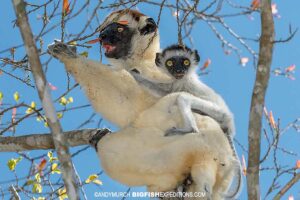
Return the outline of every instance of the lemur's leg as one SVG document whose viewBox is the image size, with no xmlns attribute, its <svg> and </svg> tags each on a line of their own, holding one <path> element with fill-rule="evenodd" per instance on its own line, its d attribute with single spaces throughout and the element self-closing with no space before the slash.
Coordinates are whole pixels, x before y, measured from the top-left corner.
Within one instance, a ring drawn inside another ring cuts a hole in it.
<svg viewBox="0 0 300 200">
<path fill-rule="evenodd" d="M 194 132 L 199 132 L 195 119 L 193 115 L 192 110 L 197 110 L 201 112 L 206 114 L 214 119 L 221 124 L 224 120 L 224 118 L 227 118 L 227 113 L 223 111 L 220 107 L 213 103 L 209 101 L 198 98 L 192 95 L 186 94 L 179 94 L 177 100 L 177 104 L 183 118 L 184 123 L 184 127 L 180 128 L 174 127 L 168 130 L 167 131 L 165 136 L 180 135 L 181 135 Z M 229 128 L 225 127 L 227 131 L 227 129 Z"/>
<path fill-rule="evenodd" d="M 198 133 L 199 131 L 194 117 L 191 109 L 191 99 L 186 96 L 187 95 L 182 95 L 180 94 L 177 99 L 177 104 L 184 122 L 184 126 L 185 127 L 181 128 L 174 127 L 166 131 L 165 137 L 166 136 L 179 135 L 183 135 L 189 133 Z"/>
</svg>

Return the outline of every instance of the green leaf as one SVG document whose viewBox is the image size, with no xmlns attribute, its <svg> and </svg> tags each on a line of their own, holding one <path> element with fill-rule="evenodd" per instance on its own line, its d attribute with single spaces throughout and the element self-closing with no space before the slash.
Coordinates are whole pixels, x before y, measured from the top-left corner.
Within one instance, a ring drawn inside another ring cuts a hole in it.
<svg viewBox="0 0 300 200">
<path fill-rule="evenodd" d="M 94 182 L 92 183 L 94 183 L 98 185 L 103 185 L 102 181 L 101 181 L 97 179 L 92 181 Z"/>
<path fill-rule="evenodd" d="M 71 45 L 76 46 L 77 44 L 77 42 L 75 41 L 71 42 L 68 44 Z"/>
<path fill-rule="evenodd" d="M 54 152 L 50 151 L 47 153 L 48 159 L 49 157 L 49 162 L 51 162 L 51 163 L 56 160 L 59 160 L 55 157 L 53 157 L 53 153 Z"/>
<path fill-rule="evenodd" d="M 0 100 L 1 102 L 4 96 L 2 92 L 0 92 Z"/>
<path fill-rule="evenodd" d="M 86 57 L 88 57 L 89 53 L 86 51 L 83 52 L 78 55 L 80 55 Z"/>
<path fill-rule="evenodd" d="M 98 178 L 98 175 L 96 174 L 92 174 L 85 180 L 85 184 L 86 182 L 88 184 L 92 182 L 98 185 L 102 185 L 102 180 L 101 182 Z"/>
<path fill-rule="evenodd" d="M 54 173 L 61 174 L 61 172 L 58 168 L 58 164 L 57 163 L 53 163 L 51 167 L 51 173 L 54 174 Z"/>
<path fill-rule="evenodd" d="M 40 183 L 41 181 L 40 174 L 38 172 L 35 176 L 35 178 L 36 182 Z"/>
<path fill-rule="evenodd" d="M 41 193 L 42 191 L 42 185 L 38 183 L 34 183 L 33 185 L 32 192 L 35 193 Z"/>
<path fill-rule="evenodd" d="M 47 154 L 47 155 L 50 160 L 53 156 L 53 152 L 51 151 L 50 150 Z"/>
<path fill-rule="evenodd" d="M 19 93 L 16 91 L 13 96 L 14 96 L 14 99 L 17 103 L 19 101 L 20 97 Z"/>
<path fill-rule="evenodd" d="M 7 162 L 7 165 L 9 169 L 9 170 L 14 171 L 16 166 L 22 159 L 22 157 L 20 157 L 16 159 L 13 158 L 11 159 Z"/>
<path fill-rule="evenodd" d="M 33 180 L 29 180 L 27 181 L 26 181 L 25 185 L 31 185 L 36 182 Z"/>
<path fill-rule="evenodd" d="M 58 192 L 59 200 L 63 200 L 67 198 L 68 198 L 66 191 L 66 190 L 64 187 L 63 189 L 59 189 Z"/>
<path fill-rule="evenodd" d="M 65 98 L 64 96 L 60 98 L 59 103 L 64 106 L 67 105 L 68 102 L 67 101 L 66 96 Z"/>
</svg>

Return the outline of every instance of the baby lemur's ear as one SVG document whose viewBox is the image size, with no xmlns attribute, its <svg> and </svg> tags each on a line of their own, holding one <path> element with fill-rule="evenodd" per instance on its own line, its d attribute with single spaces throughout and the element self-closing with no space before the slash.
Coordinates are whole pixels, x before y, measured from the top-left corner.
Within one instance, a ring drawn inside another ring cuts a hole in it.
<svg viewBox="0 0 300 200">
<path fill-rule="evenodd" d="M 195 62 L 197 62 L 197 65 L 199 63 L 200 59 L 200 57 L 197 50 L 194 50 L 193 55 L 194 53 Z"/>
<path fill-rule="evenodd" d="M 156 53 L 155 64 L 159 67 L 161 64 L 162 54 L 160 53 Z"/>
</svg>

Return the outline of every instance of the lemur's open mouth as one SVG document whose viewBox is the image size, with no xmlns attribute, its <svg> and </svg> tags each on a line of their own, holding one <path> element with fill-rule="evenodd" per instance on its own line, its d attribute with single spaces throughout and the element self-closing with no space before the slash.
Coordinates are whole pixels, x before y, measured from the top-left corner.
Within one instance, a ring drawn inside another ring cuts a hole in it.
<svg viewBox="0 0 300 200">
<path fill-rule="evenodd" d="M 116 46 L 111 45 L 109 44 L 103 43 L 103 45 L 102 45 L 105 50 L 105 53 L 108 54 L 112 52 L 116 49 Z"/>
<path fill-rule="evenodd" d="M 174 74 L 174 75 L 176 79 L 180 79 L 186 74 L 184 73 L 177 73 L 179 74 Z"/>
</svg>

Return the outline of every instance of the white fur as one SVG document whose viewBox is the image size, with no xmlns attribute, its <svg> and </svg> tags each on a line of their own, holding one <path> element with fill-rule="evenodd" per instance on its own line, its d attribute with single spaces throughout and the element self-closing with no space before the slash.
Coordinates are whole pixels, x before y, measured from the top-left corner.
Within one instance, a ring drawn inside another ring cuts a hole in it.
<svg viewBox="0 0 300 200">
<path fill-rule="evenodd" d="M 194 183 L 190 190 L 195 192 L 203 191 L 206 184 L 210 188 L 214 199 L 222 199 L 222 194 L 226 193 L 231 181 L 235 167 L 235 159 L 232 155 L 232 151 L 225 136 L 217 123 L 209 117 L 205 117 L 195 114 L 201 134 L 189 134 L 182 136 L 165 137 L 164 135 L 166 130 L 171 127 L 182 123 L 175 101 L 180 93 L 172 93 L 158 101 L 155 105 L 141 113 L 141 114 L 133 124 L 116 133 L 105 136 L 98 144 L 98 150 L 102 165 L 105 171 L 113 178 L 124 184 L 131 186 L 138 186 L 147 185 L 149 191 L 167 191 L 172 190 L 178 186 L 186 177 L 191 172 Z"/>
<path fill-rule="evenodd" d="M 191 63 L 188 71 L 181 80 L 173 78 L 172 82 L 163 85 L 160 81 L 151 81 L 141 78 L 143 75 L 135 75 L 135 78 L 143 85 L 153 90 L 153 94 L 157 94 L 161 90 L 161 96 L 164 96 L 173 92 L 186 92 L 192 95 L 179 94 L 176 103 L 184 122 L 182 126 L 177 125 L 167 131 L 167 135 L 183 135 L 189 132 L 201 133 L 197 127 L 194 116 L 192 114 L 192 109 L 200 111 L 206 114 L 219 122 L 222 128 L 227 130 L 225 133 L 232 148 L 233 154 L 236 158 L 237 165 L 236 169 L 237 187 L 229 194 L 237 197 L 242 185 L 242 178 L 241 167 L 233 142 L 232 138 L 235 132 L 235 128 L 234 124 L 233 115 L 230 111 L 223 98 L 212 89 L 200 81 L 195 71 L 197 64 L 194 51 L 180 50 L 173 48 L 169 48 L 163 51 L 163 53 L 158 55 L 159 60 L 158 64 L 160 68 L 164 69 L 166 73 L 169 73 L 167 69 L 166 62 L 170 59 L 176 57 L 180 57 L 188 59 Z"/>
<path fill-rule="evenodd" d="M 213 200 L 222 199 L 222 195 L 227 191 L 233 176 L 232 169 L 234 161 L 229 144 L 219 126 L 215 121 L 208 117 L 196 115 L 198 127 L 203 134 L 201 135 L 188 134 L 185 136 L 163 137 L 165 130 L 182 122 L 177 106 L 173 106 L 178 94 L 171 94 L 159 100 L 141 87 L 137 83 L 134 79 L 126 70 L 134 68 L 140 71 L 143 76 L 160 80 L 170 80 L 170 77 L 157 68 L 154 63 L 155 55 L 159 47 L 159 40 L 157 35 L 143 56 L 139 57 L 141 54 L 139 46 L 146 47 L 145 40 L 136 38 L 134 51 L 131 58 L 127 60 L 110 59 L 112 64 L 119 66 L 115 69 L 101 63 L 89 60 L 83 57 L 71 58 L 60 54 L 54 55 L 64 63 L 67 70 L 72 73 L 76 80 L 82 87 L 94 108 L 98 112 L 104 117 L 122 128 L 119 132 L 104 137 L 98 144 L 99 154 L 103 168 L 108 175 L 120 182 L 131 186 L 146 185 L 150 191 L 165 191 L 176 188 L 190 172 L 195 182 L 189 190 L 202 192 L 204 184 L 208 184 L 213 194 Z M 129 16 L 122 16 L 122 20 L 127 18 L 133 27 L 138 26 Z M 110 23 L 109 18 L 104 23 Z M 226 163 L 224 168 L 220 163 Z"/>
</svg>

